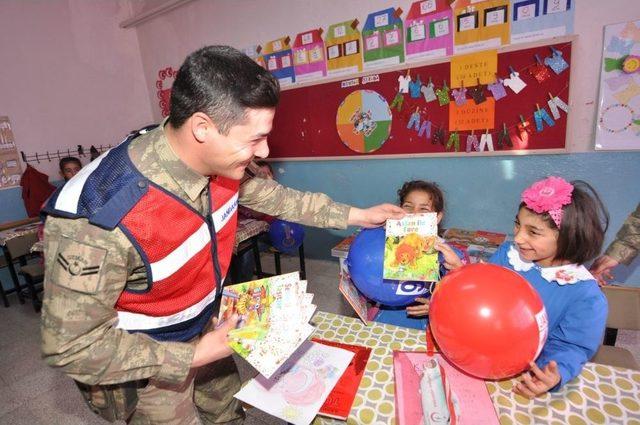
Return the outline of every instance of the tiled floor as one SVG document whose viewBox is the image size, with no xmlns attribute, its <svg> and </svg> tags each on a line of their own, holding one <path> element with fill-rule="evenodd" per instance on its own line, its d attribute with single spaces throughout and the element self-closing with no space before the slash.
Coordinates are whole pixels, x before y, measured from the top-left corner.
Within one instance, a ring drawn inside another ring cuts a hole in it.
<svg viewBox="0 0 640 425">
<path fill-rule="evenodd" d="M 70 379 L 60 373 L 46 366 L 40 358 L 39 316 L 35 314 L 30 304 L 19 305 L 15 297 L 11 297 L 11 308 L 0 307 L 0 425 L 43 425 L 58 424 L 62 425 L 107 424 L 86 408 L 80 394 Z M 352 315 L 352 311 L 337 291 L 337 280 L 338 266 L 337 262 L 306 260 L 309 285 L 308 291 L 315 294 L 314 301 L 320 310 L 348 315 Z M 640 332 L 619 332 L 618 343 L 634 351 L 636 358 L 640 358 Z M 267 424 L 285 424 L 280 421 L 255 409 L 251 409 L 246 424 L 254 425 Z M 237 359 L 243 378 L 247 378 L 256 373 L 241 359 Z M 297 258 L 283 258 L 283 272 L 296 270 Z M 265 258 L 263 262 L 268 272 L 273 263 L 272 258 Z"/>
</svg>

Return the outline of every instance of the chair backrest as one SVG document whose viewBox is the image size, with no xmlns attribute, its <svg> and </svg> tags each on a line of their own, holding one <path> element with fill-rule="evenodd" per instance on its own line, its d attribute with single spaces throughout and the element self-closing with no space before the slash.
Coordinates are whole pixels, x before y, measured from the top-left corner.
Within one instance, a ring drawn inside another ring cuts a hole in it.
<svg viewBox="0 0 640 425">
<path fill-rule="evenodd" d="M 37 233 L 34 232 L 18 236 L 10 239 L 6 241 L 6 246 L 12 258 L 15 259 L 29 254 L 31 248 L 38 239 Z"/>
<path fill-rule="evenodd" d="M 606 327 L 615 329 L 640 330 L 640 287 L 603 286 L 602 289 L 608 301 L 608 306 L 609 310 Z"/>
</svg>

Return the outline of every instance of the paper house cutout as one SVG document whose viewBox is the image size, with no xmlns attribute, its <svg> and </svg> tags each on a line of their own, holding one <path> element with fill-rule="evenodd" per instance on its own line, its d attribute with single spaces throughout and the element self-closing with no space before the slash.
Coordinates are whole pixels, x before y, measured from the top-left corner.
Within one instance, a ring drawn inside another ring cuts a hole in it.
<svg viewBox="0 0 640 425">
<path fill-rule="evenodd" d="M 398 64 L 404 62 L 404 32 L 402 19 L 400 17 L 402 13 L 402 9 L 389 8 L 384 10 L 369 14 L 365 23 L 362 33 L 364 68 L 367 69 Z"/>
<path fill-rule="evenodd" d="M 511 9 L 510 13 L 511 23 L 511 43 L 519 43 L 532 41 L 571 34 L 573 33 L 573 29 L 575 5 L 575 0 L 554 1 L 550 0 L 511 0 Z"/>
<path fill-rule="evenodd" d="M 363 67 L 361 34 L 358 28 L 359 21 L 354 19 L 329 26 L 327 32 L 325 40 L 327 64 L 328 75 L 340 75 L 361 72 Z"/>
<path fill-rule="evenodd" d="M 269 71 L 279 80 L 282 85 L 287 85 L 295 82 L 295 75 L 293 63 L 293 53 L 289 43 L 290 43 L 290 37 L 286 36 L 266 43 L 262 51 L 266 68 Z"/>
<path fill-rule="evenodd" d="M 406 44 L 405 49 L 407 61 L 446 56 L 453 54 L 453 14 L 447 0 L 423 0 L 414 2 L 411 6 L 405 21 L 405 34 Z"/>
<path fill-rule="evenodd" d="M 325 52 L 325 44 L 322 38 L 323 29 L 319 28 L 307 32 L 299 33 L 296 37 L 292 49 L 293 53 L 294 69 L 297 82 L 320 78 L 327 75 L 327 68 Z"/>
<path fill-rule="evenodd" d="M 266 69 L 263 55 L 261 53 L 263 48 L 259 45 L 251 45 L 240 50 L 252 59 L 261 66 Z"/>
<path fill-rule="evenodd" d="M 454 26 L 454 53 L 464 53 L 475 50 L 481 50 L 500 47 L 510 42 L 510 22 L 509 15 L 510 9 L 509 0 L 486 0 L 482 1 L 472 0 L 457 0 L 452 3 Z"/>
</svg>

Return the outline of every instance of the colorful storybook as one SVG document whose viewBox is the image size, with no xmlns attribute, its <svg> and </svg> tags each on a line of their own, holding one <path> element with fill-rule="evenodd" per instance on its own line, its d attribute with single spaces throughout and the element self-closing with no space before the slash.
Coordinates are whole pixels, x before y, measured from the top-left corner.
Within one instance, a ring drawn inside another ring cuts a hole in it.
<svg viewBox="0 0 640 425">
<path fill-rule="evenodd" d="M 385 279 L 433 282 L 440 280 L 439 269 L 438 252 L 434 249 L 434 245 L 437 240 L 437 213 L 425 213 L 423 214 L 410 214 L 399 220 L 387 220 L 386 225 L 383 275 Z"/>
<path fill-rule="evenodd" d="M 461 425 L 495 425 L 499 424 L 497 415 L 484 381 L 465 374 L 450 364 L 441 356 L 437 354 L 431 356 L 424 352 L 415 352 L 393 351 L 396 404 L 396 419 L 398 425 L 422 425 L 426 423 L 445 423 Z"/>
<path fill-rule="evenodd" d="M 455 228 L 450 228 L 444 234 L 444 239 L 450 244 L 461 250 L 467 257 L 468 263 L 476 263 L 480 261 L 488 262 L 489 259 L 497 249 L 499 245 L 503 243 L 506 238 L 506 234 L 476 230 L 467 230 Z"/>
<path fill-rule="evenodd" d="M 342 420 L 346 420 L 350 412 L 371 352 L 371 348 L 356 345 L 352 345 L 315 338 L 311 341 L 318 343 L 351 351 L 355 354 L 348 366 L 346 370 L 340 378 L 320 409 L 319 414 L 330 417 Z"/>
<path fill-rule="evenodd" d="M 229 332 L 229 346 L 268 379 L 311 334 L 315 328 L 308 323 L 317 307 L 312 304 L 313 294 L 306 293 L 307 281 L 300 281 L 298 272 L 227 286 L 223 290 L 219 319 L 221 324 L 235 313 L 239 315 L 238 326 Z"/>
<path fill-rule="evenodd" d="M 345 260 L 341 258 L 340 261 L 340 265 L 339 284 L 338 288 L 340 292 L 353 309 L 362 322 L 367 325 L 370 317 L 369 312 L 370 308 L 365 297 L 360 293 L 351 280 L 347 265 Z"/>
<path fill-rule="evenodd" d="M 305 340 L 303 345 L 296 351 L 270 379 L 263 376 L 258 376 L 247 383 L 234 397 L 265 412 L 295 425 L 307 425 L 312 421 L 344 372 L 354 356 L 354 352 Z"/>
</svg>

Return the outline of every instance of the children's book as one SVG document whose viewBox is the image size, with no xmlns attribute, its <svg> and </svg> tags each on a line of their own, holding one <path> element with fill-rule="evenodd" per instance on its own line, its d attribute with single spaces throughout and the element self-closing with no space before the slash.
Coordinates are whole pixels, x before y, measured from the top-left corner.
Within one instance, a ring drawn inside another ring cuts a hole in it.
<svg viewBox="0 0 640 425">
<path fill-rule="evenodd" d="M 331 249 L 331 255 L 334 257 L 343 258 L 347 258 L 350 246 L 354 239 L 356 237 L 360 230 L 359 230 L 344 239 Z"/>
<path fill-rule="evenodd" d="M 318 414 L 342 420 L 346 420 L 349 415 L 352 406 L 368 361 L 371 352 L 371 348 L 360 346 L 346 344 L 315 338 L 311 341 L 318 343 L 351 351 L 355 354 L 344 373 L 340 378 L 320 409 Z"/>
<path fill-rule="evenodd" d="M 239 315 L 238 327 L 230 331 L 228 337 L 230 347 L 267 378 L 271 376 L 313 332 L 314 328 L 308 323 L 316 308 L 312 303 L 313 295 L 306 292 L 307 282 L 298 280 L 300 275 L 296 272 L 225 287 L 222 296 L 220 314 L 220 323 L 222 323 L 235 313 Z"/>
<path fill-rule="evenodd" d="M 235 396 L 240 400 L 283 420 L 295 425 L 307 425 L 312 421 L 344 372 L 354 356 L 353 352 L 339 348 L 309 341 L 305 341 L 303 345 L 294 353 L 272 377 L 268 379 L 263 376 L 258 376 L 247 383 Z"/>
<path fill-rule="evenodd" d="M 399 220 L 387 220 L 385 232 L 385 242 L 383 275 L 384 279 L 419 281 L 431 282 L 440 280 L 438 253 L 433 247 L 437 239 L 437 213 L 425 213 L 423 214 L 410 214 Z"/>
<path fill-rule="evenodd" d="M 345 260 L 341 258 L 340 261 L 339 290 L 346 300 L 354 310 L 362 322 L 366 325 L 368 324 L 368 313 L 369 309 L 367 299 L 360 293 L 351 280 Z"/>
<path fill-rule="evenodd" d="M 394 373 L 396 388 L 396 417 L 398 425 L 422 425 L 426 423 L 445 423 L 461 425 L 472 425 L 476 424 L 491 425 L 499 425 L 497 415 L 484 381 L 465 374 L 450 364 L 441 356 L 437 354 L 431 356 L 424 352 L 412 352 L 394 351 Z"/>
<path fill-rule="evenodd" d="M 464 254 L 468 263 L 476 263 L 481 261 L 488 262 L 488 260 L 502 243 L 506 240 L 506 234 L 476 230 L 467 230 L 455 228 L 449 228 L 444 234 L 445 240 L 451 245 L 461 250 Z"/>
</svg>

